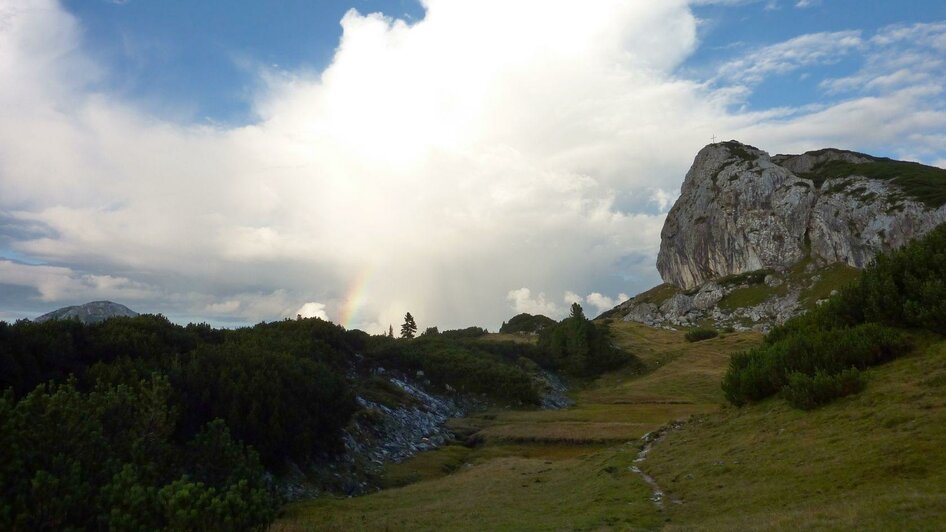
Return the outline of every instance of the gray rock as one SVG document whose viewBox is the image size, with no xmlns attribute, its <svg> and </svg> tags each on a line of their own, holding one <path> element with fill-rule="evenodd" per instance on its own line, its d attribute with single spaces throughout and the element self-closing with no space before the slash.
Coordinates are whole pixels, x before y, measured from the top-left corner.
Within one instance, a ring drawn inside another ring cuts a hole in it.
<svg viewBox="0 0 946 532">
<path fill-rule="evenodd" d="M 693 297 L 683 294 L 675 294 L 663 303 L 659 308 L 660 312 L 665 315 L 673 316 L 681 318 L 693 309 Z"/>
<path fill-rule="evenodd" d="M 624 316 L 624 321 L 635 321 L 649 324 L 653 324 L 658 319 L 659 309 L 656 304 L 648 303 L 641 303 L 641 304 L 629 306 L 629 309 Z"/>
<path fill-rule="evenodd" d="M 833 177 L 815 185 L 820 166 L 832 162 L 861 164 L 878 161 L 870 156 L 837 149 L 820 150 L 798 155 L 770 155 L 753 147 L 732 141 L 705 146 L 697 155 L 684 180 L 680 196 L 668 214 L 662 231 L 657 267 L 664 281 L 682 290 L 661 302 L 646 298 L 633 298 L 615 308 L 625 319 L 663 328 L 688 327 L 711 318 L 719 327 L 765 330 L 805 311 L 799 294 L 820 281 L 822 268 L 839 263 L 862 269 L 879 254 L 897 248 L 946 222 L 946 205 L 933 208 L 913 198 L 894 181 L 855 175 Z M 763 302 L 746 308 L 719 307 L 719 303 L 731 292 L 759 279 L 731 278 L 723 283 L 720 278 L 767 269 L 763 288 L 771 289 Z M 784 275 L 806 259 L 803 274 Z"/>
<path fill-rule="evenodd" d="M 911 240 L 924 234 L 946 220 L 946 208 L 931 210 L 922 203 L 902 196 L 901 189 L 892 183 L 855 176 L 844 178 L 827 180 L 822 187 L 823 192 L 812 213 L 809 228 L 812 256 L 822 264 L 843 263 L 862 269 L 879 253 L 902 246 Z"/>
<path fill-rule="evenodd" d="M 723 298 L 726 293 L 724 289 L 714 282 L 706 282 L 692 299 L 692 308 L 698 310 L 706 310 L 713 307 Z"/>
<path fill-rule="evenodd" d="M 787 169 L 772 163 L 766 153 L 748 146 L 722 143 L 708 146 L 701 150 L 684 180 L 679 198 L 669 212 L 662 231 L 657 267 L 664 280 L 683 288 L 694 288 L 709 280 L 733 274 L 769 268 L 786 270 L 805 256 L 804 238 L 807 218 L 815 198 L 810 192 L 813 187 L 810 181 L 798 178 Z"/>
<path fill-rule="evenodd" d="M 80 305 L 61 308 L 38 317 L 33 320 L 38 323 L 44 322 L 50 320 L 77 320 L 83 323 L 88 324 L 97 323 L 113 317 L 134 317 L 140 315 L 123 305 L 108 301 L 97 301 Z"/>
<path fill-rule="evenodd" d="M 695 288 L 710 280 L 730 275 L 765 269 L 785 272 L 809 254 L 815 267 L 841 262 L 861 269 L 879 253 L 897 248 L 946 221 L 946 206 L 934 209 L 909 197 L 892 181 L 855 176 L 828 179 L 819 187 L 802 176 L 824 162 L 835 161 L 861 163 L 873 161 L 866 155 L 831 149 L 797 155 L 770 156 L 761 150 L 733 141 L 709 145 L 699 152 L 683 183 L 680 196 L 668 214 L 662 231 L 657 266 L 664 280 L 685 289 Z"/>
</svg>

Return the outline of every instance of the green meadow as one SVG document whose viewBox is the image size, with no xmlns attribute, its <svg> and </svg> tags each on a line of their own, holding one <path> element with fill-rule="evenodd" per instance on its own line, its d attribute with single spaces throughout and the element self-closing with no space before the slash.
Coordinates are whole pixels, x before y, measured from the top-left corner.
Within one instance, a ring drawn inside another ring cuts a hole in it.
<svg viewBox="0 0 946 532">
<path fill-rule="evenodd" d="M 867 390 L 809 412 L 793 409 L 778 397 L 740 408 L 725 405 L 719 383 L 732 353 L 761 343 L 758 333 L 732 333 L 693 344 L 684 340 L 683 333 L 618 322 L 611 325 L 618 345 L 638 355 L 648 368 L 644 373 L 613 372 L 573 392 L 575 406 L 562 410 L 499 410 L 450 421 L 456 433 L 475 445 L 453 444 L 388 467 L 385 477 L 390 489 L 358 498 L 326 498 L 289 505 L 271 530 L 737 530 L 806 529 L 846 530 L 935 529 L 946 520 L 946 387 L 946 342 L 927 335 L 913 354 L 866 371 Z M 667 432 L 639 465 L 667 494 L 660 506 L 652 500 L 652 489 L 630 468 L 639 452 L 641 436 L 675 420 L 685 421 L 681 428 Z"/>
</svg>

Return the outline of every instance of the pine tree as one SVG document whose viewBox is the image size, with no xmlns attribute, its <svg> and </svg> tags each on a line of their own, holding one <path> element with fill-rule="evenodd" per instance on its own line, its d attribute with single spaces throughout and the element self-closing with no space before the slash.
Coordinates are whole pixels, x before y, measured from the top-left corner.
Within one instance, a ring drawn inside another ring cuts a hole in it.
<svg viewBox="0 0 946 532">
<path fill-rule="evenodd" d="M 393 326 L 391 325 L 389 325 L 389 330 L 387 336 L 390 338 L 394 338 L 393 331 Z"/>
<path fill-rule="evenodd" d="M 584 320 L 586 319 L 582 308 L 580 304 L 576 302 L 574 302 L 571 307 L 571 311 L 570 318 L 577 318 L 580 320 Z"/>
<path fill-rule="evenodd" d="M 409 312 L 407 312 L 404 319 L 404 323 L 401 328 L 401 332 L 400 337 L 406 339 L 413 339 L 417 330 L 417 326 L 413 317 Z"/>
</svg>

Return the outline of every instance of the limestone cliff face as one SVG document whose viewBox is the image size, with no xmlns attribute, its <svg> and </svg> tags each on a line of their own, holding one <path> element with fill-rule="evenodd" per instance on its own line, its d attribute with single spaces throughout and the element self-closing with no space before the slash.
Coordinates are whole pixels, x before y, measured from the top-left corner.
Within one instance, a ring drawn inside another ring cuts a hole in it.
<svg viewBox="0 0 946 532">
<path fill-rule="evenodd" d="M 809 256 L 816 267 L 839 263 L 862 268 L 880 252 L 896 248 L 946 221 L 946 206 L 931 204 L 901 185 L 894 175 L 876 175 L 881 165 L 910 165 L 846 151 L 829 149 L 798 155 L 771 156 L 753 147 L 731 141 L 709 145 L 700 151 L 685 178 L 679 198 L 670 211 L 662 231 L 657 267 L 664 281 L 685 289 L 697 288 L 710 280 L 764 269 L 783 273 Z"/>
</svg>

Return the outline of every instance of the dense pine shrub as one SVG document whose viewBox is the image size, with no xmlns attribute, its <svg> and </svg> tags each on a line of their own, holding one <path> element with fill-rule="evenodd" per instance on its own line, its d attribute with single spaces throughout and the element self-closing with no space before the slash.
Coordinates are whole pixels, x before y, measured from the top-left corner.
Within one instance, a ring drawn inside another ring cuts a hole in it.
<svg viewBox="0 0 946 532">
<path fill-rule="evenodd" d="M 797 372 L 790 374 L 788 380 L 788 384 L 783 388 L 782 393 L 787 402 L 794 407 L 805 410 L 810 410 L 839 398 L 854 394 L 863 390 L 865 384 L 859 370 L 855 368 L 851 368 L 835 373 L 830 373 L 820 370 L 813 375 Z"/>
<path fill-rule="evenodd" d="M 255 452 L 234 440 L 221 420 L 204 425 L 198 433 L 184 443 L 174 437 L 176 419 L 181 411 L 171 403 L 172 388 L 165 377 L 156 377 L 136 383 L 113 386 L 100 385 L 87 392 L 78 390 L 75 380 L 59 385 L 41 385 L 17 402 L 9 389 L 0 400 L 0 530 L 120 529 L 125 530 L 249 530 L 262 528 L 275 517 L 278 503 Z"/>
<path fill-rule="evenodd" d="M 913 347 L 909 338 L 898 330 L 876 324 L 870 323 L 842 329 L 796 331 L 774 343 L 767 343 L 746 352 L 733 355 L 722 385 L 724 393 L 730 402 L 737 405 L 760 400 L 776 394 L 788 384 L 790 375 L 797 373 L 813 376 L 820 372 L 835 374 L 852 367 L 862 369 L 890 360 L 907 352 Z"/>
</svg>

